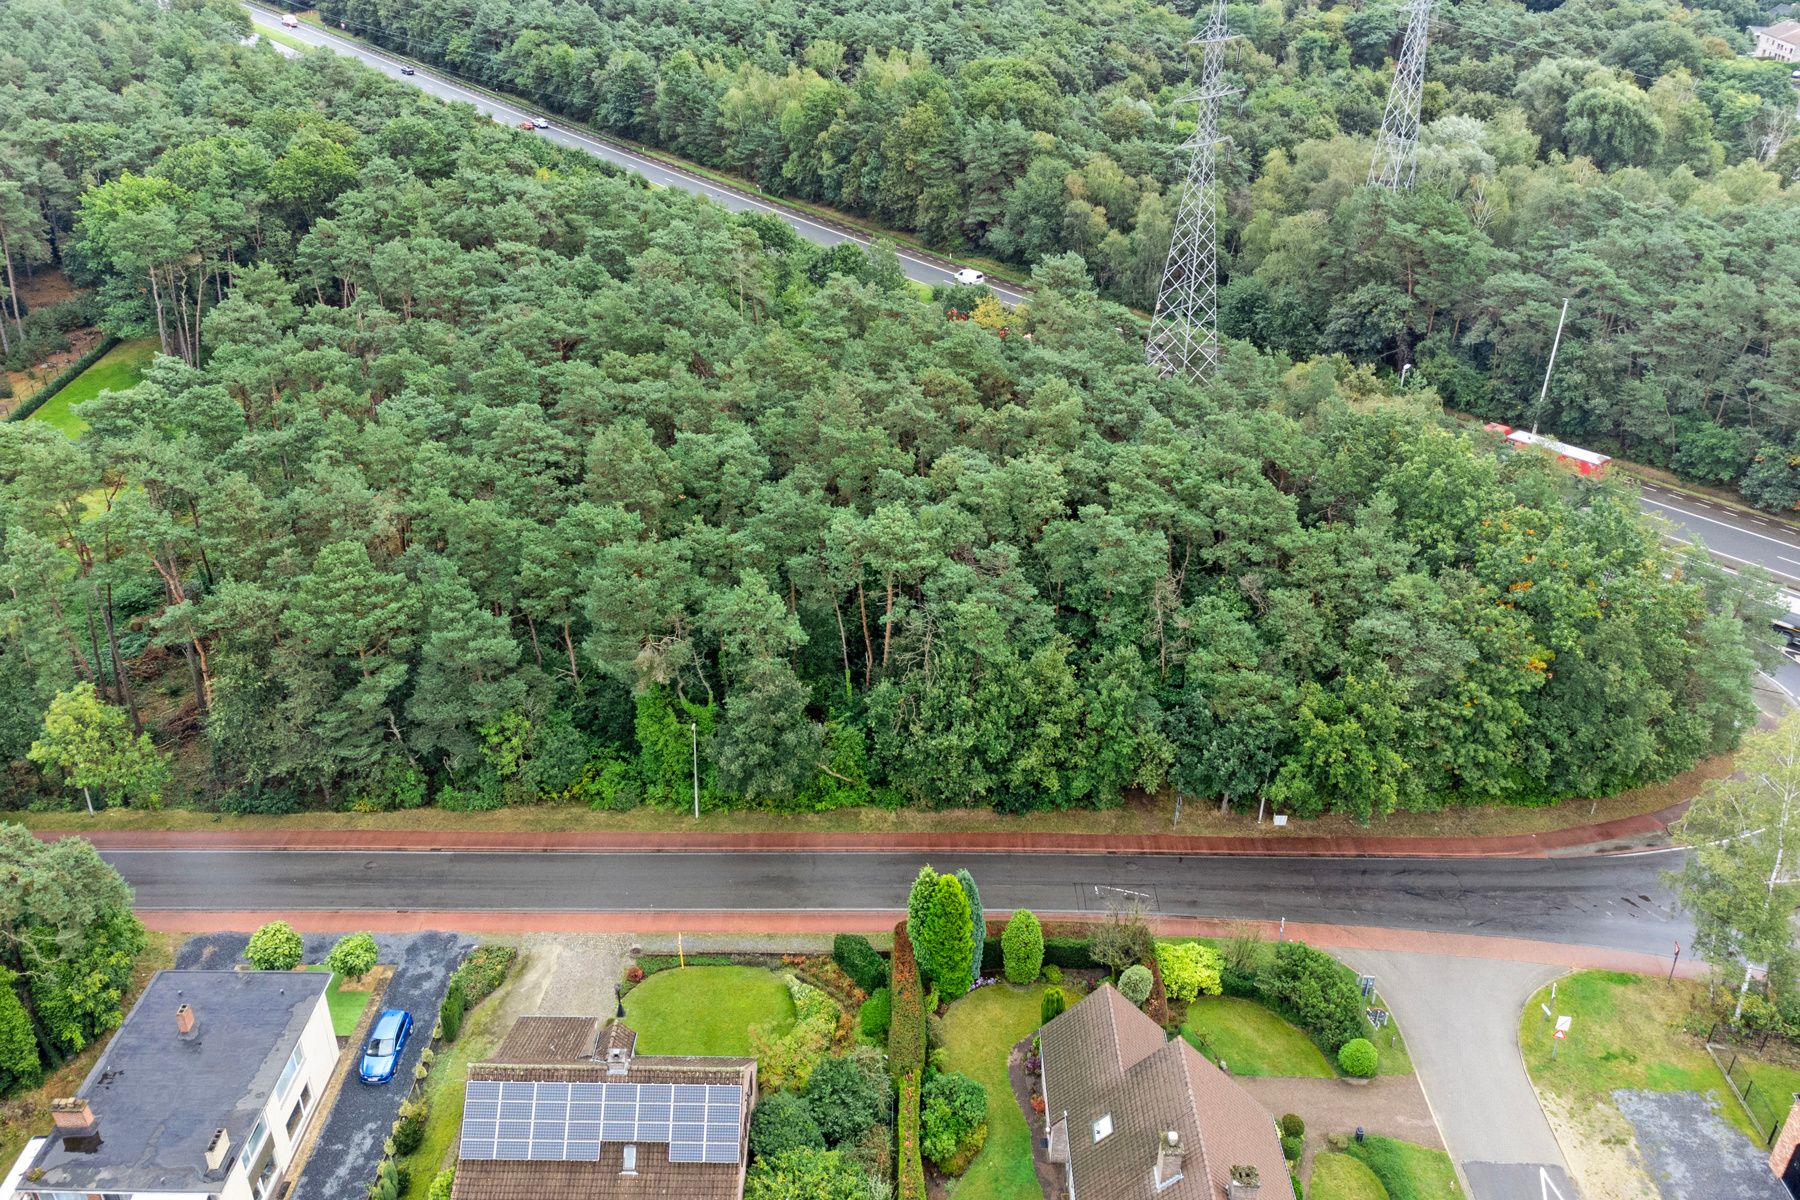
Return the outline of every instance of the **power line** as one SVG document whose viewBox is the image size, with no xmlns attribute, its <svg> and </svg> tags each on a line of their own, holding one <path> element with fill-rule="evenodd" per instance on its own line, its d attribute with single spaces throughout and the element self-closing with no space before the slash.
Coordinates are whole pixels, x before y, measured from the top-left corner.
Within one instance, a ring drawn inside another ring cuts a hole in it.
<svg viewBox="0 0 1800 1200">
<path fill-rule="evenodd" d="M 1239 89 L 1226 87 L 1223 80 L 1224 48 L 1233 38 L 1226 25 L 1225 0 L 1214 0 L 1205 31 L 1189 43 L 1203 46 L 1201 79 L 1196 90 L 1181 100 L 1198 104 L 1196 129 L 1185 145 L 1191 156 L 1146 347 L 1146 361 L 1166 376 L 1179 373 L 1196 382 L 1209 378 L 1220 354 L 1217 332 L 1217 236 L 1219 120 L 1219 101 Z"/>
</svg>

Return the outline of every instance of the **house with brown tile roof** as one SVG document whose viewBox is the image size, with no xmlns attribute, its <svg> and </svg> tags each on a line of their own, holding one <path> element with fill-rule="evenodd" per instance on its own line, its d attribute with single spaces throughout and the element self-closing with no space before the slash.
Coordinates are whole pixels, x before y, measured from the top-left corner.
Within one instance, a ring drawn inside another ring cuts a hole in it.
<svg viewBox="0 0 1800 1200">
<path fill-rule="evenodd" d="M 1250 1094 L 1181 1039 L 1168 1040 L 1162 1029 L 1111 986 L 1104 985 L 1043 1027 L 1040 1037 L 1046 1128 L 1051 1160 L 1064 1165 L 1066 1200 L 1287 1200 L 1291 1186 L 1274 1119 Z M 1252 1173 L 1251 1167 L 1260 1184 L 1243 1183 Z"/>
<path fill-rule="evenodd" d="M 470 1066 L 453 1200 L 741 1200 L 748 1160 L 747 1133 L 757 1091 L 755 1058 L 636 1055 L 634 1032 L 620 1021 L 604 1028 L 592 1017 L 530 1016 L 518 1020 L 491 1059 Z"/>
</svg>

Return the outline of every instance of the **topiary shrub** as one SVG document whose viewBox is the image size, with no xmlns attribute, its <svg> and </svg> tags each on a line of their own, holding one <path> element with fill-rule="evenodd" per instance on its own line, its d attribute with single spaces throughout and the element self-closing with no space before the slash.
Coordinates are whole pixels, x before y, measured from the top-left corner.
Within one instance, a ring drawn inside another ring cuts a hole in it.
<svg viewBox="0 0 1800 1200">
<path fill-rule="evenodd" d="M 1220 995 L 1223 958 L 1216 950 L 1198 943 L 1165 943 L 1156 943 L 1155 954 L 1168 995 L 1178 1000 L 1191 1002 L 1200 995 Z"/>
<path fill-rule="evenodd" d="M 872 992 L 859 1011 L 860 1028 L 865 1036 L 877 1040 L 885 1038 L 891 1021 L 891 992 L 883 986 Z"/>
<path fill-rule="evenodd" d="M 898 1082 L 912 1075 L 923 1075 L 926 1052 L 925 1014 L 922 987 L 910 942 L 903 922 L 897 926 L 892 960 L 891 1015 L 888 1036 L 889 1073 Z"/>
<path fill-rule="evenodd" d="M 360 981 L 377 963 L 379 952 L 373 936 L 365 931 L 341 938 L 333 947 L 326 959 L 326 965 L 334 972 L 352 981 Z"/>
<path fill-rule="evenodd" d="M 244 952 L 245 959 L 258 970 L 290 970 L 299 965 L 303 954 L 302 938 L 285 921 L 275 921 L 264 925 L 251 936 Z"/>
<path fill-rule="evenodd" d="M 1149 997 L 1154 982 L 1150 969 L 1138 963 L 1125 969 L 1119 978 L 1118 991 L 1131 1003 L 1141 1007 Z"/>
<path fill-rule="evenodd" d="M 761 1158 L 771 1158 L 789 1150 L 802 1149 L 825 1149 L 826 1142 L 813 1117 L 811 1107 L 799 1095 L 788 1092 L 774 1092 L 761 1100 L 752 1114 L 749 1133 L 749 1145 L 752 1155 Z"/>
<path fill-rule="evenodd" d="M 841 934 L 834 937 L 832 958 L 853 982 L 865 992 L 872 993 L 886 983 L 888 974 L 887 963 L 866 938 L 859 935 Z"/>
<path fill-rule="evenodd" d="M 970 903 L 961 883 L 954 875 L 940 875 L 937 881 L 913 945 L 920 969 L 947 1001 L 954 1001 L 967 993 L 973 984 L 975 943 L 972 936 Z"/>
<path fill-rule="evenodd" d="M 1361 1037 L 1348 1040 L 1338 1051 L 1338 1064 L 1347 1075 L 1359 1078 L 1371 1078 L 1376 1074 L 1379 1063 L 1378 1052 L 1371 1042 Z"/>
<path fill-rule="evenodd" d="M 1305 1132 L 1305 1123 L 1302 1117 L 1294 1113 L 1286 1113 L 1279 1119 L 1278 1126 L 1283 1137 L 1302 1137 Z"/>
<path fill-rule="evenodd" d="M 1041 974 L 1045 982 L 1052 985 L 1061 984 L 1063 977 L 1063 971 L 1054 964 L 1044 964 Z"/>
<path fill-rule="evenodd" d="M 1044 944 L 1041 925 L 1037 917 L 1030 910 L 1020 909 L 1009 919 L 1002 936 L 1003 959 L 1005 978 L 1015 984 L 1028 984 L 1036 978 L 1043 966 Z"/>
<path fill-rule="evenodd" d="M 1304 1150 L 1304 1143 L 1303 1138 L 1296 1136 L 1283 1136 L 1280 1140 L 1282 1152 L 1286 1161 L 1291 1162 L 1298 1162 Z"/>
<path fill-rule="evenodd" d="M 1047 1024 L 1066 1010 L 1067 1002 L 1065 993 L 1059 987 L 1050 987 L 1045 990 L 1041 1001 L 1040 1014 L 1042 1024 Z"/>
<path fill-rule="evenodd" d="M 463 1019 L 466 1012 L 466 997 L 461 981 L 453 978 L 440 1007 L 438 1024 L 445 1042 L 454 1042 L 459 1035 Z"/>
</svg>

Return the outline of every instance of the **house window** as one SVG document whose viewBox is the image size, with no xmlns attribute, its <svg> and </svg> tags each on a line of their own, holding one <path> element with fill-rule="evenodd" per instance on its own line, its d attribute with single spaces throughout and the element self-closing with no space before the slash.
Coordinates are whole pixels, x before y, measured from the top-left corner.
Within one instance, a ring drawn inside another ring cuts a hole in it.
<svg viewBox="0 0 1800 1200">
<path fill-rule="evenodd" d="M 294 1080 L 298 1075 L 305 1062 L 304 1047 L 297 1044 L 278 1080 L 275 1090 L 275 1096 L 277 1103 L 284 1101 Z"/>
<path fill-rule="evenodd" d="M 1111 1113 L 1106 1113 L 1093 1122 L 1093 1141 L 1097 1144 L 1113 1132 L 1113 1121 Z"/>
<path fill-rule="evenodd" d="M 304 1087 L 302 1093 L 286 1121 L 286 1130 L 289 1140 L 291 1141 L 302 1121 L 311 1101 L 310 1086 Z"/>
<path fill-rule="evenodd" d="M 239 1162 L 247 1174 L 251 1174 L 251 1165 L 260 1153 L 269 1136 L 265 1119 L 259 1118 L 246 1139 L 244 1151 L 240 1157 Z"/>
<path fill-rule="evenodd" d="M 622 1166 L 621 1175 L 636 1175 L 636 1146 L 632 1144 L 625 1144 L 622 1151 Z"/>
</svg>

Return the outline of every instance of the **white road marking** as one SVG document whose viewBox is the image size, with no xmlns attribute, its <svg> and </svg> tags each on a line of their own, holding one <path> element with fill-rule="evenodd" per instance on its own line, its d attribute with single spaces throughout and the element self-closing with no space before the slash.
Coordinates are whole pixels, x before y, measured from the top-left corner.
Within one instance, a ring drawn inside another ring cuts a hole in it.
<svg viewBox="0 0 1800 1200">
<path fill-rule="evenodd" d="M 1747 529 L 1740 525 L 1690 511 L 1643 496 L 1642 503 L 1680 515 L 1703 521 L 1769 542 L 1800 554 L 1800 546 L 1792 543 Z"/>
</svg>

